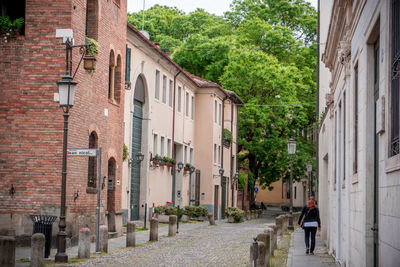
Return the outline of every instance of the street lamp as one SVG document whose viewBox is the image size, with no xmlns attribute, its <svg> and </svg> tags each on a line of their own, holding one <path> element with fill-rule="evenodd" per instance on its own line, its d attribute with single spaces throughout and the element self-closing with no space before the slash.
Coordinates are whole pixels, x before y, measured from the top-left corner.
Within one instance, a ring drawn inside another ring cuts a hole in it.
<svg viewBox="0 0 400 267">
<path fill-rule="evenodd" d="M 178 171 L 179 172 L 183 169 L 184 165 L 182 161 L 181 161 L 177 163 Z"/>
<path fill-rule="evenodd" d="M 137 164 L 138 163 L 139 163 L 143 161 L 144 159 L 144 155 L 140 152 L 138 152 L 135 156 Z"/>
<path fill-rule="evenodd" d="M 191 174 L 195 171 L 195 167 L 192 165 L 191 167 L 190 165 L 189 172 Z"/>
<path fill-rule="evenodd" d="M 66 204 L 66 189 L 67 167 L 68 120 L 69 116 L 69 110 L 74 104 L 75 93 L 77 82 L 73 82 L 73 79 L 80 64 L 76 67 L 74 75 L 72 77 L 72 52 L 73 48 L 79 47 L 83 58 L 86 53 L 86 48 L 90 45 L 73 45 L 72 40 L 68 38 L 65 42 L 66 56 L 66 72 L 61 81 L 57 82 L 59 97 L 59 104 L 63 111 L 64 122 L 63 135 L 62 170 L 61 193 L 60 219 L 59 222 L 59 231 L 57 235 L 57 252 L 55 256 L 55 262 L 68 262 L 68 256 L 66 253 L 66 237 L 67 235 L 65 231 L 66 227 L 66 220 L 65 216 Z"/>
<path fill-rule="evenodd" d="M 312 187 L 311 180 L 312 164 L 311 162 L 307 162 L 307 166 L 308 178 L 309 187 L 308 194 L 308 198 L 312 197 L 311 196 Z"/>
<path fill-rule="evenodd" d="M 290 186 L 289 184 L 290 204 L 289 223 L 288 229 L 292 230 L 294 229 L 293 224 L 293 187 L 293 156 L 296 152 L 296 142 L 295 140 L 291 138 L 288 142 L 288 153 L 290 156 Z"/>
<path fill-rule="evenodd" d="M 224 169 L 222 168 L 219 169 L 219 174 L 222 176 L 224 172 Z"/>
</svg>

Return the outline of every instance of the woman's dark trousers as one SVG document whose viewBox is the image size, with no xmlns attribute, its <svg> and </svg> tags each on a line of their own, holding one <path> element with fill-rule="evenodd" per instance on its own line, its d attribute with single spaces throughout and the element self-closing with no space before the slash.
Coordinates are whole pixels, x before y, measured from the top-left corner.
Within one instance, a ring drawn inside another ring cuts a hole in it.
<svg viewBox="0 0 400 267">
<path fill-rule="evenodd" d="M 306 227 L 304 228 L 305 234 L 305 243 L 307 248 L 310 248 L 310 252 L 313 252 L 315 247 L 315 238 L 317 230 L 317 227 Z M 310 233 L 311 235 L 311 248 L 309 243 L 310 237 Z"/>
</svg>

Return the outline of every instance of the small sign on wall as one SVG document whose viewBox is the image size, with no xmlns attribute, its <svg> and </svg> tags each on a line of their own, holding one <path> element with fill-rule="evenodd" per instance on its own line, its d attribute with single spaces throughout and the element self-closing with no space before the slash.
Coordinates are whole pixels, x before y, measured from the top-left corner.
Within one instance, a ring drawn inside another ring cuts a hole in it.
<svg viewBox="0 0 400 267">
<path fill-rule="evenodd" d="M 385 132 L 385 96 L 381 96 L 376 102 L 376 134 L 381 134 Z"/>
</svg>

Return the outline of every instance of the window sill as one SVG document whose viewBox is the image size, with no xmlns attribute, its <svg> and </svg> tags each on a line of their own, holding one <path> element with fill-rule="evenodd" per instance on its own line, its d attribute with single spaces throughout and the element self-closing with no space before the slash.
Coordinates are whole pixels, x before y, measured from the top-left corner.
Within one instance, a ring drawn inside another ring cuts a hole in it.
<svg viewBox="0 0 400 267">
<path fill-rule="evenodd" d="M 354 173 L 352 176 L 352 183 L 353 185 L 358 183 L 358 173 Z"/>
<path fill-rule="evenodd" d="M 121 107 L 120 106 L 114 99 L 108 99 L 108 103 L 117 107 Z"/>
<path fill-rule="evenodd" d="M 86 193 L 89 194 L 97 194 L 97 188 L 91 187 L 86 187 Z"/>
<path fill-rule="evenodd" d="M 399 171 L 400 169 L 400 154 L 393 156 L 387 159 L 386 162 L 386 173 L 390 173 L 392 172 Z"/>
</svg>

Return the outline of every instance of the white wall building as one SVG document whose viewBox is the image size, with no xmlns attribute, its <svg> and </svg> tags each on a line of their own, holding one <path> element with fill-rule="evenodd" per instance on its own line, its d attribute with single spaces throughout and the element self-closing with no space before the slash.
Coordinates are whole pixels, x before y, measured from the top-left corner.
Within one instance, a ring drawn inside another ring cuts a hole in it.
<svg viewBox="0 0 400 267">
<path fill-rule="evenodd" d="M 124 142 L 129 149 L 130 164 L 129 159 L 123 163 L 122 196 L 122 207 L 125 214 L 124 220 L 137 220 L 144 217 L 146 202 L 149 208 L 169 203 L 183 207 L 187 205 L 205 205 L 217 219 L 223 217 L 225 208 L 236 204 L 237 186 L 233 187 L 233 175 L 236 170 L 236 150 L 237 104 L 242 102 L 235 93 L 225 90 L 215 83 L 200 78 L 186 72 L 179 66 L 156 45 L 128 23 L 127 32 L 127 66 L 126 79 L 127 89 L 125 93 Z M 152 160 L 156 155 L 194 166 L 197 170 L 193 173 L 184 169 L 175 172 L 163 162 L 158 163 Z M 231 144 L 223 146 L 223 128 L 230 130 L 233 134 Z M 135 157 L 140 151 L 144 156 L 144 160 L 139 163 L 135 161 Z M 218 173 L 221 167 L 225 168 L 223 176 Z"/>
<path fill-rule="evenodd" d="M 343 0 L 329 1 L 323 0 L 321 4 L 321 15 L 320 50 L 322 57 L 320 68 L 319 114 L 322 118 L 319 130 L 319 203 L 323 229 L 322 236 L 326 240 L 329 250 L 343 266 L 400 266 L 400 209 L 398 204 L 400 200 L 399 104 L 400 14 L 400 0 Z"/>
</svg>

